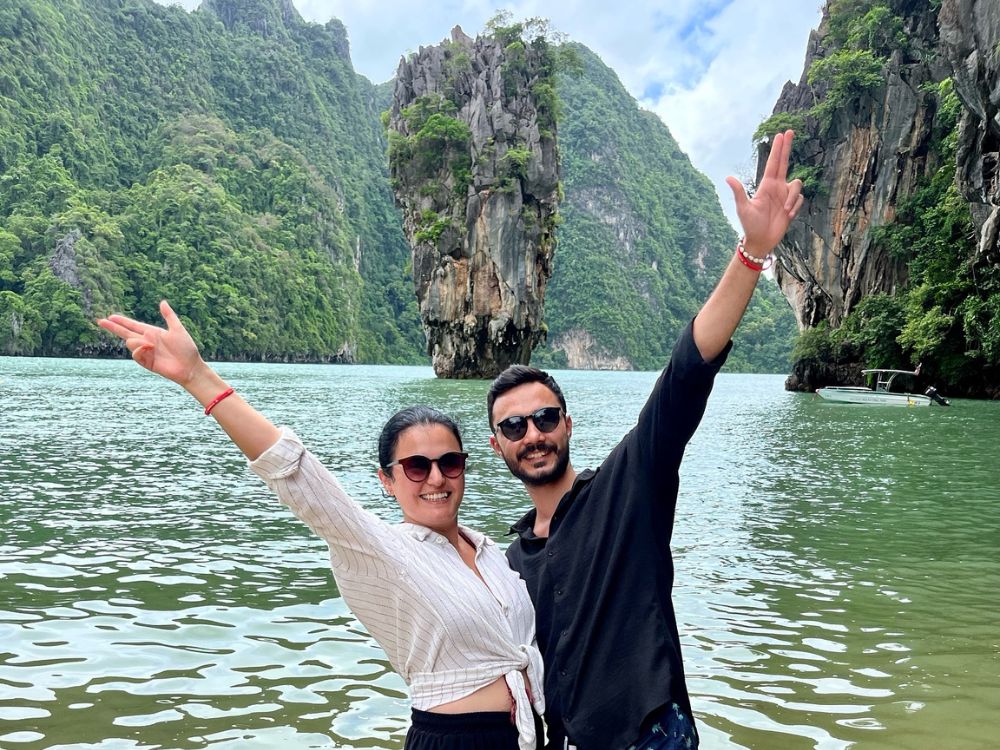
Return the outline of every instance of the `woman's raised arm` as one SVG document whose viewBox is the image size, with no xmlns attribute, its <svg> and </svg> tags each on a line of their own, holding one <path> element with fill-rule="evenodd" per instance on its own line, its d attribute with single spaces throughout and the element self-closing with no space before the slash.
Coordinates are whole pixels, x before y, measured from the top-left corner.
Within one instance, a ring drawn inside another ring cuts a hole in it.
<svg viewBox="0 0 1000 750">
<path fill-rule="evenodd" d="M 161 301 L 160 310 L 166 324 L 166 328 L 146 324 L 121 315 L 112 315 L 96 322 L 99 326 L 121 338 L 137 363 L 148 370 L 180 385 L 205 407 L 228 390 L 228 386 L 216 372 L 204 362 L 192 338 L 167 302 Z M 210 413 L 251 462 L 280 439 L 279 429 L 242 399 L 236 392 L 216 403 Z"/>
</svg>

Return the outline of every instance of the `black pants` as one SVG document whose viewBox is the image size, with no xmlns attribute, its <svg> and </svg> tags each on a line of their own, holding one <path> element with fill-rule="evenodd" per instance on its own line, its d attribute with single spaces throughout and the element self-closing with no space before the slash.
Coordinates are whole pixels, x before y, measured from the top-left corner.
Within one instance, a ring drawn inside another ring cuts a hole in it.
<svg viewBox="0 0 1000 750">
<path fill-rule="evenodd" d="M 405 750 L 518 750 L 518 731 L 513 723 L 509 712 L 486 712 L 455 714 L 439 714 L 412 709 L 412 725 L 406 736 Z M 536 715 L 535 719 L 538 747 L 542 749 L 543 728 L 540 718 Z"/>
</svg>

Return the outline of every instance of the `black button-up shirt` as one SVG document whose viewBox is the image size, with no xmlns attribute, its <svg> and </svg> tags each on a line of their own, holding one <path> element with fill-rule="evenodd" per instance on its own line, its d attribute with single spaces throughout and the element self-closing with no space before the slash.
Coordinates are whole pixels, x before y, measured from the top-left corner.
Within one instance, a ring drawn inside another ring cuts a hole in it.
<svg viewBox="0 0 1000 750">
<path fill-rule="evenodd" d="M 562 748 L 564 734 L 582 750 L 623 750 L 638 739 L 646 716 L 672 701 L 692 715 L 684 677 L 678 632 L 671 596 L 674 573 L 670 547 L 678 487 L 678 471 L 685 447 L 701 420 L 714 379 L 732 344 L 713 362 L 706 364 L 697 350 L 690 324 L 677 342 L 671 359 L 641 411 L 637 424 L 613 450 L 597 471 L 581 471 L 570 491 L 561 500 L 551 520 L 548 539 L 533 534 L 536 511 L 532 510 L 511 529 L 519 535 L 506 551 L 511 566 L 522 574 L 535 607 L 538 644 L 544 658 L 546 711 L 551 747 Z"/>
</svg>

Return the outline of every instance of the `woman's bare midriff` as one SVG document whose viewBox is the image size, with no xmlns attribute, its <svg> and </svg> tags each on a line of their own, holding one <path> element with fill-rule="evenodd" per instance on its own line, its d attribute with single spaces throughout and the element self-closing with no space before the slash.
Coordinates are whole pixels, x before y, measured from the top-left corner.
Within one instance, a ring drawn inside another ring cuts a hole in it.
<svg viewBox="0 0 1000 750">
<path fill-rule="evenodd" d="M 477 712 L 509 712 L 513 706 L 512 698 L 505 680 L 502 676 L 488 685 L 460 699 L 428 709 L 430 712 L 448 714 L 470 713 Z M 527 685 L 527 675 L 523 672 Z"/>
</svg>

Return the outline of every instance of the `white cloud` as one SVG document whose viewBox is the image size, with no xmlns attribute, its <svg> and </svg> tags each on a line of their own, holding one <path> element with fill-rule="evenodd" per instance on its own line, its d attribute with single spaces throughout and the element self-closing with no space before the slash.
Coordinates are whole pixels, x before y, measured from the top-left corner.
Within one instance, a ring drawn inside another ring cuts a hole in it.
<svg viewBox="0 0 1000 750">
<path fill-rule="evenodd" d="M 801 75 L 809 30 L 819 24 L 819 11 L 804 4 L 766 4 L 737 0 L 708 24 L 716 36 L 726 41 L 699 80 L 693 85 L 680 87 L 653 101 L 643 102 L 664 120 L 681 146 L 691 157 L 696 167 L 708 175 L 719 193 L 728 217 L 736 225 L 731 191 L 723 180 L 731 174 L 741 178 L 751 169 L 752 155 L 751 137 L 758 124 L 769 115 L 786 80 L 797 81 Z"/>
<path fill-rule="evenodd" d="M 456 23 L 473 36 L 500 7 L 511 10 L 515 18 L 538 16 L 549 19 L 554 28 L 595 51 L 618 75 L 631 94 L 661 117 L 696 167 L 710 177 L 730 220 L 735 223 L 730 189 L 723 183 L 726 175 L 749 170 L 752 134 L 761 120 L 769 115 L 784 82 L 800 77 L 809 31 L 820 23 L 819 2 L 772 3 L 755 0 L 628 0 L 616 4 L 600 0 L 518 0 L 504 4 L 495 0 L 442 0 L 436 3 L 416 3 L 405 0 L 292 0 L 305 20 L 323 23 L 336 16 L 347 28 L 355 69 L 376 83 L 392 78 L 401 55 L 443 40 Z M 198 0 L 176 2 L 189 9 L 198 6 Z"/>
</svg>

